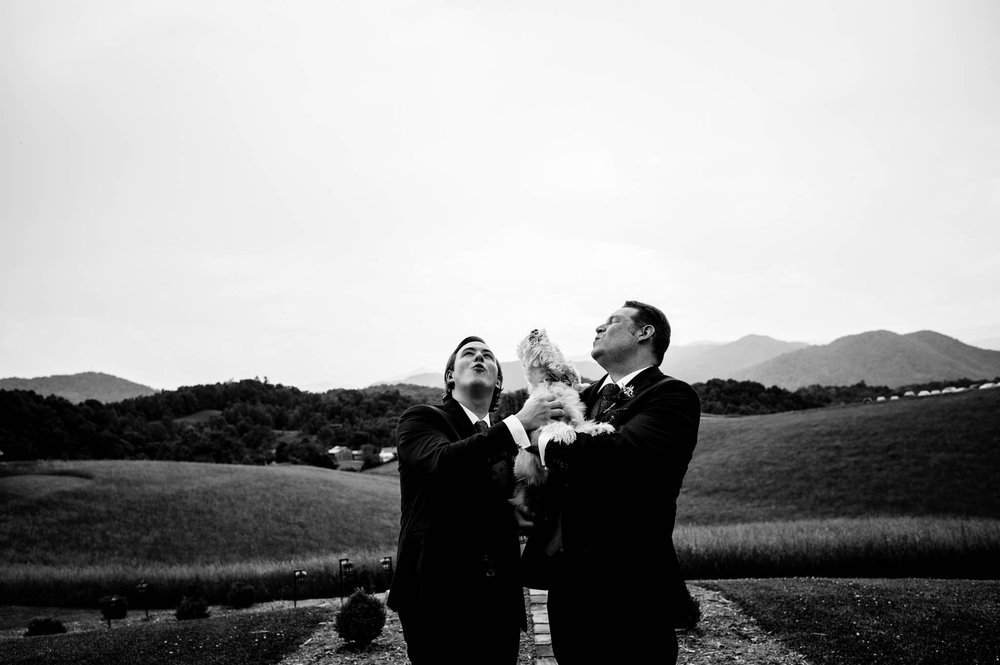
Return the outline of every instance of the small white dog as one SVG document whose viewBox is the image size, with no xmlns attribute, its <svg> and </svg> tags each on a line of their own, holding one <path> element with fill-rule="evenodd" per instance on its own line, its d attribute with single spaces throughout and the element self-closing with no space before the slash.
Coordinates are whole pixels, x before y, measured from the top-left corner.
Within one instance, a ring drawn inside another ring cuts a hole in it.
<svg viewBox="0 0 1000 665">
<path fill-rule="evenodd" d="M 585 419 L 584 406 L 579 396 L 580 376 L 575 366 L 565 359 L 558 347 L 552 343 L 544 329 L 534 329 L 518 345 L 516 350 L 527 380 L 529 397 L 537 395 L 553 395 L 562 403 L 565 414 L 561 420 L 548 423 L 541 428 L 539 436 L 549 440 L 568 444 L 574 442 L 578 433 L 599 434 L 615 432 L 614 426 L 606 423 L 599 423 Z M 522 449 L 514 460 L 514 472 L 516 483 L 515 494 L 511 501 L 523 513 L 531 513 L 529 494 L 532 488 L 543 486 L 548 473 L 542 465 L 539 456 Z"/>
</svg>

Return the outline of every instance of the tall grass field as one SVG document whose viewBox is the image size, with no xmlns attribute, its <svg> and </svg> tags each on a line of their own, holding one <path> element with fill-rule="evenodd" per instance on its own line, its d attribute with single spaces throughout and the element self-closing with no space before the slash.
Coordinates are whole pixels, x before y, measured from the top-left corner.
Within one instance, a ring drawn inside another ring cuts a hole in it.
<svg viewBox="0 0 1000 665">
<path fill-rule="evenodd" d="M 805 575 L 861 576 L 998 577 L 1000 554 L 1000 391 L 984 391 L 931 398 L 742 418 L 706 418 L 678 505 L 677 549 L 688 579 Z M 383 588 L 387 579 L 380 558 L 394 555 L 399 519 L 399 479 L 394 473 L 355 473 L 298 466 L 255 467 L 165 462 L 84 461 L 0 464 L 0 604 L 92 606 L 101 594 L 127 594 L 136 607 L 135 584 L 142 578 L 150 584 L 142 603 L 168 608 L 196 587 L 211 603 L 222 603 L 232 582 L 243 579 L 257 587 L 258 599 L 335 596 L 342 592 L 339 558 L 351 558 L 356 574 L 345 582 Z M 618 574 L 641 583 L 641 566 L 621 560 Z M 293 586 L 293 570 L 306 570 L 308 575 Z M 627 474 L 610 459 L 609 471 Z"/>
</svg>

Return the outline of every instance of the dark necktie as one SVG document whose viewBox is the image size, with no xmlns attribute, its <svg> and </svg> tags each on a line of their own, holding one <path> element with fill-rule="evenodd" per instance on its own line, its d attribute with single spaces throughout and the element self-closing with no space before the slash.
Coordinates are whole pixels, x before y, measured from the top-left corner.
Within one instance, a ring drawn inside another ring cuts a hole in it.
<svg viewBox="0 0 1000 665">
<path fill-rule="evenodd" d="M 478 420 L 474 425 L 474 426 L 478 433 L 486 433 L 489 427 L 484 420 Z"/>
<path fill-rule="evenodd" d="M 605 412 L 618 396 L 621 391 L 620 387 L 615 383 L 610 383 L 601 388 L 599 399 L 593 415 L 595 419 Z"/>
</svg>

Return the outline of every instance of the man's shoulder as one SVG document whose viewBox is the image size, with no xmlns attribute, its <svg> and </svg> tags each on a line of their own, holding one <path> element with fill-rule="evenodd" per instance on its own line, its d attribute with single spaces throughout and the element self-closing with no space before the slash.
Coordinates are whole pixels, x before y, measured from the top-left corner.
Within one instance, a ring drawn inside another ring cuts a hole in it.
<svg viewBox="0 0 1000 665">
<path fill-rule="evenodd" d="M 662 373 L 662 380 L 663 384 L 674 389 L 689 390 L 694 391 L 693 387 L 688 382 L 668 374 Z"/>
<path fill-rule="evenodd" d="M 700 403 L 700 399 L 697 393 L 691 385 L 685 381 L 664 373 L 657 367 L 652 367 L 643 372 L 642 381 L 645 390 L 650 396 L 657 395 L 668 397 L 674 400 L 678 398 Z"/>
<path fill-rule="evenodd" d="M 399 417 L 400 421 L 415 419 L 449 418 L 449 414 L 443 405 L 421 404 L 417 404 L 407 408 Z"/>
<path fill-rule="evenodd" d="M 696 390 L 687 382 L 672 376 L 664 374 L 664 377 L 660 384 L 663 392 L 676 398 L 680 398 L 689 401 L 700 409 L 700 397 Z"/>
<path fill-rule="evenodd" d="M 403 413 L 447 413 L 448 411 L 445 404 L 435 404 L 424 403 L 413 405 L 404 410 Z"/>
</svg>

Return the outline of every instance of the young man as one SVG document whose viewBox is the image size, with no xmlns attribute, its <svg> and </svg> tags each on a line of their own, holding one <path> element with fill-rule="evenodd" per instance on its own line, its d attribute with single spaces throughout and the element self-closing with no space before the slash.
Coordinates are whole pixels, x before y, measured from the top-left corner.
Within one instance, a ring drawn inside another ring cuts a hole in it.
<svg viewBox="0 0 1000 665">
<path fill-rule="evenodd" d="M 502 373 L 494 354 L 480 337 L 465 337 L 447 361 L 444 376 L 446 392 L 441 406 L 418 405 L 401 414 L 397 428 L 402 513 L 396 569 L 386 604 L 399 614 L 412 665 L 463 663 L 514 665 L 518 659 L 519 632 L 527 628 L 522 588 L 517 568 L 520 550 L 513 507 L 510 502 L 513 490 L 512 461 L 520 446 L 529 446 L 528 432 L 563 413 L 557 400 L 529 399 L 519 413 L 493 425 L 488 414 L 495 410 L 502 387 Z"/>
<path fill-rule="evenodd" d="M 672 618 L 687 597 L 672 540 L 677 497 L 696 443 L 700 417 L 700 400 L 688 383 L 666 376 L 658 369 L 670 341 L 670 326 L 659 308 L 629 300 L 597 327 L 591 355 L 609 373 L 582 393 L 590 418 L 614 424 L 614 434 L 578 436 L 571 445 L 538 441 L 543 463 L 552 470 L 549 478 L 560 485 L 560 510 L 554 521 L 557 527 L 531 536 L 545 539 L 544 546 L 553 555 L 546 561 L 550 575 L 548 609 L 553 649 L 559 665 L 608 662 L 675 663 L 678 653 Z M 602 399 L 602 390 L 612 393 Z"/>
</svg>

